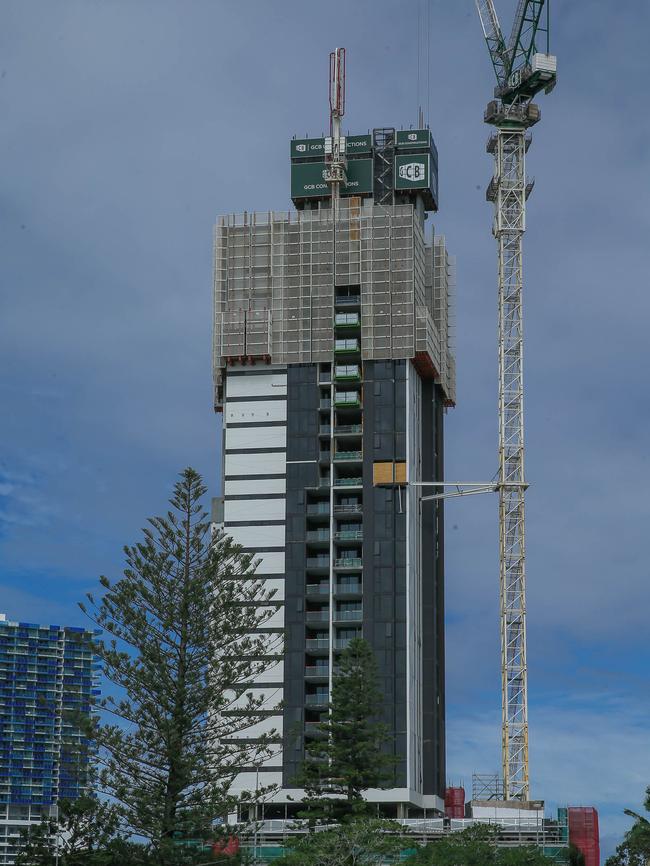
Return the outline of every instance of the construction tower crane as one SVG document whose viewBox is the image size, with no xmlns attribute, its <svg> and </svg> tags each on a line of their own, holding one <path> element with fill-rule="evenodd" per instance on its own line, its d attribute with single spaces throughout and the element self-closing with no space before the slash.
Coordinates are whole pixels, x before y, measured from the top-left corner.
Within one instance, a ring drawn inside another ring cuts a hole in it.
<svg viewBox="0 0 650 866">
<path fill-rule="evenodd" d="M 495 127 L 486 147 L 495 160 L 494 174 L 488 186 L 486 196 L 495 206 L 493 230 L 498 250 L 498 348 L 499 464 L 496 488 L 499 495 L 500 625 L 501 639 L 503 796 L 507 800 L 529 800 L 526 634 L 525 521 L 524 428 L 523 403 L 522 239 L 525 228 L 525 204 L 534 184 L 526 179 L 525 156 L 531 141 L 529 128 L 540 120 L 540 110 L 532 100 L 541 89 L 548 93 L 556 84 L 556 58 L 549 53 L 549 3 L 544 0 L 519 0 L 510 37 L 506 44 L 501 30 L 493 0 L 475 0 L 497 81 L 493 99 L 489 102 L 484 116 L 485 122 Z M 545 41 L 545 51 L 539 51 L 539 38 Z"/>
</svg>

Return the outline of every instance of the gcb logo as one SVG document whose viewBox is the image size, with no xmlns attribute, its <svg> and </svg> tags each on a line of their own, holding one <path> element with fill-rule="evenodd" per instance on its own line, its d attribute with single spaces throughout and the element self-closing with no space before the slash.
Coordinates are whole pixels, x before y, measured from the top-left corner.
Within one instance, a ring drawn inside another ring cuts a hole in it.
<svg viewBox="0 0 650 866">
<path fill-rule="evenodd" d="M 417 162 L 413 162 L 399 166 L 399 177 L 410 182 L 417 182 L 425 180 L 426 174 L 426 167 L 425 163 Z"/>
<path fill-rule="evenodd" d="M 296 147 L 296 151 L 299 152 L 306 152 L 307 148 L 308 147 L 304 144 L 297 144 Z"/>
</svg>

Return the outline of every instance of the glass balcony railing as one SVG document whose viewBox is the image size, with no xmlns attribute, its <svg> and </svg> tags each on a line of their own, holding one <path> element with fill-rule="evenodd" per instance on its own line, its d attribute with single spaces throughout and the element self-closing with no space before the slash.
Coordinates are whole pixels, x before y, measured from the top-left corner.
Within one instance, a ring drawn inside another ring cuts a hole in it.
<svg viewBox="0 0 650 866">
<path fill-rule="evenodd" d="M 307 542 L 314 542 L 329 541 L 330 535 L 328 529 L 320 529 L 316 530 L 306 531 L 305 537 Z"/>
<path fill-rule="evenodd" d="M 322 410 L 329 410 L 331 407 L 331 400 L 329 399 L 323 399 L 325 398 L 321 399 L 320 398 L 319 407 Z"/>
<path fill-rule="evenodd" d="M 306 584 L 306 595 L 329 595 L 329 583 L 321 583 L 317 584 Z"/>
<path fill-rule="evenodd" d="M 309 569 L 314 569 L 329 568 L 329 557 L 307 557 L 306 562 L 306 567 Z"/>
<path fill-rule="evenodd" d="M 339 541 L 361 541 L 363 538 L 363 529 L 358 529 L 356 530 L 346 530 L 338 531 L 334 533 L 334 538 Z"/>
<path fill-rule="evenodd" d="M 349 610 L 337 611 L 334 617 L 335 621 L 360 621 L 363 619 L 362 608 L 357 608 L 359 609 Z"/>
<path fill-rule="evenodd" d="M 360 581 L 352 583 L 338 583 L 335 592 L 336 595 L 353 595 L 362 594 L 362 585 Z"/>
<path fill-rule="evenodd" d="M 342 557 L 334 559 L 334 566 L 337 568 L 358 568 L 362 567 L 362 558 L 358 557 Z"/>
<path fill-rule="evenodd" d="M 318 694 L 307 694 L 305 697 L 305 704 L 308 706 L 318 706 L 320 707 L 327 706 L 329 702 L 329 695 L 326 693 L 320 693 Z"/>
<path fill-rule="evenodd" d="M 350 637 L 346 638 L 338 638 L 334 640 L 334 649 L 346 649 L 350 644 L 353 638 Z"/>
<path fill-rule="evenodd" d="M 327 678 L 329 675 L 329 665 L 319 665 L 317 666 L 305 666 L 305 678 Z"/>
<path fill-rule="evenodd" d="M 362 477 L 358 476 L 352 477 L 340 477 L 335 479 L 334 484 L 335 487 L 360 486 L 362 485 Z"/>
<path fill-rule="evenodd" d="M 310 623 L 315 622 L 329 622 L 329 610 L 323 610 L 321 611 L 306 611 L 305 616 L 306 622 Z"/>
<path fill-rule="evenodd" d="M 338 306 L 360 306 L 360 295 L 336 295 L 335 298 L 335 304 Z"/>
<path fill-rule="evenodd" d="M 320 425 L 319 428 L 319 435 L 326 436 L 332 435 L 331 434 L 331 427 L 328 423 L 328 425 Z"/>
<path fill-rule="evenodd" d="M 329 502 L 324 502 L 320 503 L 313 503 L 307 505 L 307 515 L 328 515 L 330 511 Z"/>
<path fill-rule="evenodd" d="M 305 721 L 305 732 L 306 736 L 311 737 L 326 736 L 321 729 L 321 722 L 313 721 Z"/>
<path fill-rule="evenodd" d="M 318 650 L 327 650 L 329 647 L 329 638 L 310 638 L 305 641 L 306 649 L 311 651 Z"/>
<path fill-rule="evenodd" d="M 336 451 L 334 455 L 334 459 L 340 461 L 345 461 L 358 462 L 362 460 L 362 453 L 361 449 L 356 451 Z"/>
<path fill-rule="evenodd" d="M 356 424 L 344 425 L 336 424 L 334 430 L 335 435 L 360 434 L 362 433 L 362 424 Z M 331 432 L 331 428 L 327 429 Z"/>
<path fill-rule="evenodd" d="M 338 515 L 362 514 L 362 506 L 361 502 L 356 504 L 334 504 L 334 513 Z"/>
</svg>

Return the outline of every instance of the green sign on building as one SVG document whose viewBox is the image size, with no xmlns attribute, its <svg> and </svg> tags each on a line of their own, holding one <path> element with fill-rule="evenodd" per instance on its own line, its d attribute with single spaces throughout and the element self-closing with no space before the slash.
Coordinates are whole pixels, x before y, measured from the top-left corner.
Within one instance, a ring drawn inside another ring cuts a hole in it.
<svg viewBox="0 0 650 866">
<path fill-rule="evenodd" d="M 362 135 L 346 136 L 346 152 L 349 156 L 358 153 L 370 153 L 372 150 L 372 138 L 370 134 Z"/>
<path fill-rule="evenodd" d="M 326 173 L 326 162 L 307 162 L 305 163 L 291 163 L 291 198 L 295 200 L 313 197 L 324 197 L 329 195 L 330 189 L 324 177 Z M 347 182 L 341 189 L 341 195 L 358 195 L 371 194 L 373 189 L 373 159 L 368 159 L 350 160 L 346 170 Z"/>
<path fill-rule="evenodd" d="M 290 143 L 290 152 L 291 158 L 314 156 L 324 156 L 324 138 L 317 138 L 313 139 L 293 139 Z"/>
<path fill-rule="evenodd" d="M 402 154 L 395 157 L 395 190 L 427 189 L 431 186 L 430 159 L 430 154 Z"/>
<path fill-rule="evenodd" d="M 396 144 L 398 149 L 411 148 L 422 148 L 431 149 L 432 139 L 430 129 L 420 129 L 418 130 L 399 130 L 396 134 Z"/>
<path fill-rule="evenodd" d="M 291 140 L 290 154 L 292 158 L 324 156 L 325 150 L 324 148 L 325 138 L 316 138 L 314 139 L 295 139 Z M 353 155 L 359 153 L 370 153 L 372 150 L 372 138 L 370 134 L 362 135 L 346 136 L 346 151 L 348 155 Z"/>
</svg>

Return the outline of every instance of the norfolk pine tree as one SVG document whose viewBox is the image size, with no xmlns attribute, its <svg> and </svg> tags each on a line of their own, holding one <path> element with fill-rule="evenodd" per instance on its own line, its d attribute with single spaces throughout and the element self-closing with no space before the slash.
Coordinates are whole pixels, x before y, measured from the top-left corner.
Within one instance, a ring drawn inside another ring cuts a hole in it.
<svg viewBox="0 0 650 866">
<path fill-rule="evenodd" d="M 378 688 L 376 663 L 370 645 L 363 639 L 355 638 L 341 654 L 333 681 L 329 715 L 319 726 L 319 736 L 306 741 L 303 769 L 296 783 L 305 788 L 304 809 L 298 816 L 317 822 L 337 821 L 343 818 L 373 813 L 373 806 L 364 800 L 363 792 L 370 788 L 386 788 L 393 782 L 395 759 L 382 750 L 389 737 L 387 726 L 377 720 L 381 708 L 382 696 Z"/>
<path fill-rule="evenodd" d="M 254 680 L 273 663 L 272 656 L 283 651 L 272 634 L 253 631 L 262 627 L 277 607 L 262 582 L 254 578 L 256 563 L 225 535 L 213 536 L 201 500 L 206 491 L 200 476 L 190 467 L 179 475 L 166 517 L 151 518 L 140 542 L 125 548 L 126 566 L 121 579 L 114 584 L 102 576 L 103 597 L 80 606 L 110 639 L 97 645 L 105 676 L 117 687 L 121 696 L 104 698 L 99 707 L 103 718 L 91 735 L 97 741 L 101 790 L 119 803 L 127 828 L 150 841 L 157 864 L 192 862 L 190 850 L 175 843 L 182 839 L 208 840 L 214 835 L 214 821 L 235 807 L 228 790 L 239 767 L 258 766 L 267 754 L 274 732 L 252 744 L 242 742 L 248 728 L 263 718 L 265 695 L 255 695 L 243 684 Z"/>
</svg>

